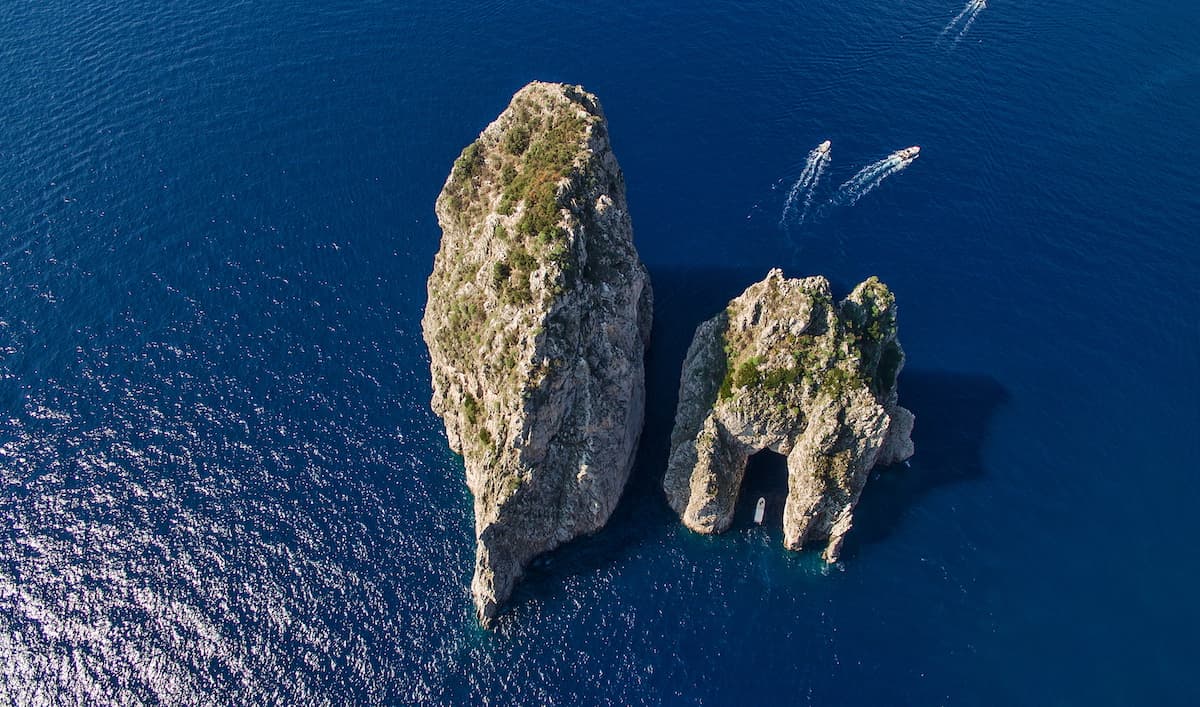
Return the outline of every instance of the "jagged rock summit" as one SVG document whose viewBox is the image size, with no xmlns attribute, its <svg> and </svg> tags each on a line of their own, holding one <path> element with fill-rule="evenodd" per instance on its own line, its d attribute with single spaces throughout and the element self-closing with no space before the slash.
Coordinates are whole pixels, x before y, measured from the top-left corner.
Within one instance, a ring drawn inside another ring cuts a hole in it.
<svg viewBox="0 0 1200 707">
<path fill-rule="evenodd" d="M 787 456 L 788 492 L 784 513 L 784 542 L 789 549 L 799 550 L 807 543 L 825 543 L 825 561 L 835 562 L 852 523 L 852 513 L 872 467 L 903 461 L 912 455 L 913 414 L 897 404 L 896 380 L 905 358 L 897 337 L 895 298 L 876 277 L 865 281 L 840 303 L 835 302 L 826 278 L 786 279 L 777 268 L 730 303 L 725 311 L 698 327 L 685 360 L 664 488 L 670 504 L 690 529 L 713 534 L 729 528 L 749 456 L 766 448 Z"/>
<path fill-rule="evenodd" d="M 428 300 L 422 324 L 430 354 L 434 411 L 442 417 L 451 448 L 464 456 L 467 483 L 474 497 L 477 550 L 472 592 L 481 623 L 489 625 L 530 559 L 575 537 L 601 529 L 614 509 L 630 472 L 644 418 L 644 351 L 650 334 L 652 303 L 649 277 L 634 248 L 622 174 L 610 145 L 606 121 L 597 98 L 577 86 L 535 82 L 518 91 L 507 108 L 457 159 L 435 206 L 443 237 L 428 284 Z"/>
</svg>

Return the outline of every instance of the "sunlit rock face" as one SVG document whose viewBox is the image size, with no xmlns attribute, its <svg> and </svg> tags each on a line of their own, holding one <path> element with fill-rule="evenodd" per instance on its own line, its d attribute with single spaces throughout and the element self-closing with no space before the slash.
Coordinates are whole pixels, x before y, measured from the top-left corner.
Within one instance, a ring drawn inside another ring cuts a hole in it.
<svg viewBox="0 0 1200 707">
<path fill-rule="evenodd" d="M 430 279 L 422 332 L 430 352 L 434 410 L 443 419 L 450 447 L 464 456 L 467 483 L 474 498 L 477 550 L 472 592 L 481 622 L 489 626 L 532 557 L 603 526 L 615 507 L 630 472 L 645 414 L 644 353 L 650 332 L 652 303 L 649 277 L 634 247 L 622 173 L 610 146 L 606 121 L 597 98 L 576 86 L 535 82 L 518 91 L 509 106 L 458 158 L 435 205 L 443 236 Z"/>
<path fill-rule="evenodd" d="M 699 326 L 685 358 L 664 489 L 670 504 L 689 528 L 702 533 L 719 533 L 730 526 L 748 458 L 766 448 L 787 457 L 788 494 L 784 512 L 784 543 L 796 551 L 810 543 L 823 544 L 825 560 L 836 561 L 870 469 L 904 460 L 912 455 L 913 414 L 897 404 L 896 381 L 905 359 L 897 337 L 895 297 L 876 277 L 863 282 L 845 299 L 836 303 L 826 278 L 786 279 L 780 270 L 772 270 L 764 280 L 751 286 L 718 315 Z"/>
</svg>

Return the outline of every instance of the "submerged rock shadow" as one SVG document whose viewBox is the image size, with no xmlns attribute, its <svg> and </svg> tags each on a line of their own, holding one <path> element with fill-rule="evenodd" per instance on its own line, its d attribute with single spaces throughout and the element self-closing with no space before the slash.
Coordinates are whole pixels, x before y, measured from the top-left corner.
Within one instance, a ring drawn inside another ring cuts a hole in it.
<svg viewBox="0 0 1200 707">
<path fill-rule="evenodd" d="M 914 412 L 917 421 L 912 437 L 917 452 L 908 466 L 899 465 L 874 471 L 854 512 L 854 527 L 847 536 L 841 559 L 850 561 L 866 546 L 886 540 L 899 525 L 908 509 L 918 504 L 923 496 L 936 488 L 979 479 L 986 475 L 982 453 L 995 412 L 1009 400 L 1009 393 L 998 381 L 986 375 L 906 369 L 899 378 L 899 402 Z"/>
</svg>

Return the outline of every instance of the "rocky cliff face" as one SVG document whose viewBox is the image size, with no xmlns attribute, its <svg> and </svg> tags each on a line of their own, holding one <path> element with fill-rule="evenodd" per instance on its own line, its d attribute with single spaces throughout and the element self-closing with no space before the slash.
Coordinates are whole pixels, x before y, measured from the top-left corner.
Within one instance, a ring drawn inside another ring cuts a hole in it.
<svg viewBox="0 0 1200 707">
<path fill-rule="evenodd" d="M 477 549 L 472 591 L 481 622 L 488 626 L 528 562 L 536 555 L 603 526 L 613 510 L 628 477 L 644 418 L 644 352 L 651 326 L 651 290 L 648 275 L 634 248 L 622 173 L 610 147 L 606 122 L 597 98 L 575 86 L 534 82 L 517 93 L 506 110 L 457 159 L 435 207 L 444 234 L 430 279 L 422 332 L 430 351 L 434 409 L 443 419 L 450 446 L 464 457 L 468 485 L 474 497 Z"/>
<path fill-rule="evenodd" d="M 795 551 L 810 543 L 825 543 L 824 559 L 835 562 L 852 521 L 852 512 L 872 467 L 904 460 L 912 455 L 913 414 L 897 404 L 896 379 L 905 359 L 897 338 L 895 297 L 874 277 L 861 284 L 843 302 L 835 303 L 825 278 L 785 279 L 779 270 L 772 270 L 764 281 L 754 284 L 729 304 L 726 310 L 698 328 L 685 360 L 665 488 L 669 502 L 688 527 L 708 534 L 729 528 L 749 455 L 768 448 L 787 457 L 789 491 L 784 512 L 784 544 Z"/>
</svg>

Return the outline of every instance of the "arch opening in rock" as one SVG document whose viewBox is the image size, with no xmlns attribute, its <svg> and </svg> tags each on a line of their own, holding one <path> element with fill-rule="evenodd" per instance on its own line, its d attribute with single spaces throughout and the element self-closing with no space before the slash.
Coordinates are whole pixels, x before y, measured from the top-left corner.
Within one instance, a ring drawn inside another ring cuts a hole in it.
<svg viewBox="0 0 1200 707">
<path fill-rule="evenodd" d="M 766 500 L 763 526 L 773 529 L 782 529 L 784 508 L 788 493 L 788 473 L 786 457 L 769 449 L 764 449 L 752 455 L 748 460 L 737 497 L 731 530 L 744 530 L 755 526 L 754 518 L 757 502 L 761 497 Z"/>
</svg>

